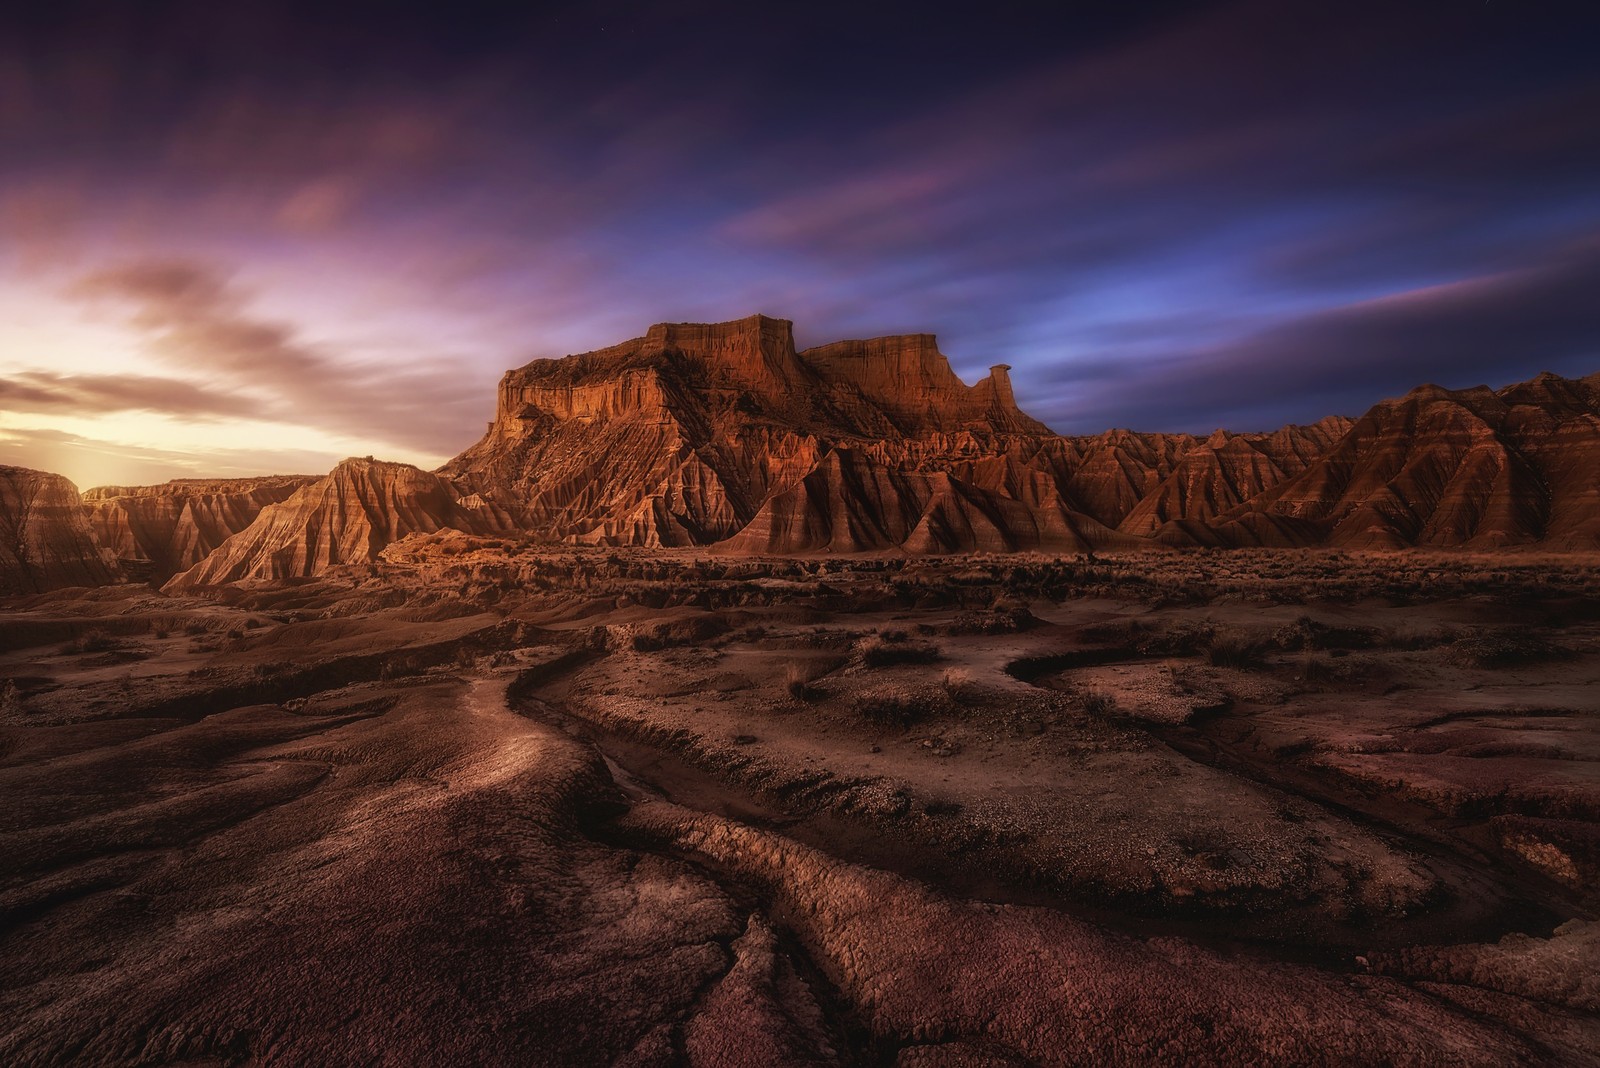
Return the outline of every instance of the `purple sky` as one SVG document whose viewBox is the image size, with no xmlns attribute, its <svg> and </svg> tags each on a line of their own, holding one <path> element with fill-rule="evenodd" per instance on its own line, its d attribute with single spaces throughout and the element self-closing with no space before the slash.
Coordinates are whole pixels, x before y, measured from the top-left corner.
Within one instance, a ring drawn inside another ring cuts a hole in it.
<svg viewBox="0 0 1600 1068">
<path fill-rule="evenodd" d="M 1365 407 L 1426 380 L 1457 387 L 1600 369 L 1600 13 L 1512 3 L 1014 5 L 988 2 L 953 14 L 860 1 L 850 4 L 520 5 L 193 3 L 7 5 L 0 36 L 0 461 L 59 470 L 81 483 L 325 468 L 351 452 L 436 464 L 476 438 L 504 368 L 638 336 L 653 321 L 733 319 L 758 311 L 795 320 L 801 342 L 930 330 L 967 380 L 1008 361 L 1023 406 L 1061 431 L 1262 429 Z"/>
</svg>

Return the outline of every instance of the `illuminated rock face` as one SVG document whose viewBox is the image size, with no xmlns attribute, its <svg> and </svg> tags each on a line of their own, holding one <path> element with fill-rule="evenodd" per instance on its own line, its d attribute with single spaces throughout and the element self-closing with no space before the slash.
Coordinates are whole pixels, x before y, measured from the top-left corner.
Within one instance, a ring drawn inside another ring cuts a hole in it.
<svg viewBox="0 0 1600 1068">
<path fill-rule="evenodd" d="M 447 481 L 412 466 L 366 459 L 347 459 L 325 477 L 302 486 L 282 502 L 265 507 L 246 529 L 230 538 L 198 564 L 172 579 L 165 588 L 172 591 L 244 580 L 282 580 L 319 574 L 337 565 L 370 563 L 389 544 L 411 533 L 429 533 L 448 527 L 475 533 L 498 529 L 501 522 L 491 509 L 474 500 L 461 500 Z"/>
<path fill-rule="evenodd" d="M 1573 382 L 1550 375 L 1502 391 L 1425 389 L 1376 407 L 1358 422 L 1339 416 L 1270 433 L 1144 434 L 1121 430 L 1079 438 L 1062 438 L 1018 409 L 1005 364 L 971 387 L 957 377 L 930 334 L 838 342 L 797 352 L 789 322 L 758 316 L 727 324 L 657 324 L 642 338 L 592 353 L 535 362 L 504 376 L 496 418 L 483 439 L 443 469 L 445 476 L 505 508 L 520 525 L 555 539 L 583 543 L 660 546 L 715 544 L 737 552 L 1063 551 L 1159 544 L 1190 546 L 1486 547 L 1537 542 L 1556 548 L 1591 548 L 1600 509 L 1592 450 L 1599 410 L 1595 380 Z"/>
<path fill-rule="evenodd" d="M 519 531 L 539 540 L 595 545 L 710 548 L 729 553 L 997 552 L 1192 547 L 1494 548 L 1524 544 L 1565 551 L 1600 548 L 1600 375 L 1573 381 L 1549 374 L 1502 390 L 1425 387 L 1374 407 L 1358 421 L 1337 417 L 1267 433 L 1162 434 L 1112 430 L 1093 436 L 1061 437 L 1018 408 L 1005 364 L 969 387 L 927 333 L 842 342 L 797 351 L 787 320 L 757 316 L 719 324 L 657 324 L 642 337 L 602 350 L 529 364 L 502 377 L 495 417 L 482 438 L 436 473 L 370 460 L 349 460 L 322 480 L 304 476 L 93 489 L 72 516 L 76 493 L 62 479 L 30 473 L 52 519 L 27 535 L 38 563 L 4 565 L 12 590 L 134 576 L 174 587 L 315 575 L 335 565 L 368 563 L 399 537 L 449 527 L 472 533 Z"/>
<path fill-rule="evenodd" d="M 84 513 L 82 501 L 75 486 L 61 475 L 0 465 L 0 595 L 38 592 L 68 586 L 107 584 L 122 577 L 114 557 L 100 546 Z"/>
<path fill-rule="evenodd" d="M 1355 549 L 1390 549 L 1414 546 L 1486 549 L 1532 544 L 1561 551 L 1600 548 L 1600 375 L 1574 381 L 1544 373 L 1531 381 L 1495 391 L 1486 388 L 1452 391 L 1429 385 L 1370 409 L 1336 444 L 1297 475 L 1264 490 L 1258 497 L 1220 517 L 1216 533 L 1227 544 L 1282 543 L 1282 537 Z"/>
<path fill-rule="evenodd" d="M 301 487 L 317 480 L 317 476 L 272 476 L 260 478 L 217 480 L 185 479 L 152 486 L 105 486 L 87 490 L 83 496 L 89 520 L 101 545 L 113 552 L 125 572 L 161 583 L 200 562 L 233 535 L 247 528 L 265 507 L 283 501 Z"/>
<path fill-rule="evenodd" d="M 502 379 L 496 417 L 482 440 L 442 469 L 459 486 L 502 504 L 524 528 L 576 543 L 682 546 L 719 543 L 729 550 L 770 552 L 959 551 L 1131 544 L 1097 513 L 1117 513 L 1120 500 L 1086 513 L 1064 484 L 1082 463 L 1079 448 L 1018 409 L 1005 364 L 971 387 L 957 377 L 930 334 L 838 342 L 798 352 L 789 321 L 757 316 L 726 324 L 657 324 L 642 338 L 592 353 L 534 362 Z"/>
</svg>

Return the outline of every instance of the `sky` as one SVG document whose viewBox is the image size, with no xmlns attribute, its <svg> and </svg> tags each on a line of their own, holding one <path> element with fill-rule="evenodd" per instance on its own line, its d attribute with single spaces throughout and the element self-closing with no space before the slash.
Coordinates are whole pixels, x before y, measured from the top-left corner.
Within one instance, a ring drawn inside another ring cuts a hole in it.
<svg viewBox="0 0 1600 1068">
<path fill-rule="evenodd" d="M 0 7 L 0 462 L 62 472 L 82 487 L 199 476 L 324 472 L 344 456 L 371 454 L 433 468 L 481 435 L 504 369 L 637 337 L 656 321 L 725 321 L 757 312 L 794 320 L 799 343 L 931 331 L 966 381 L 1008 362 L 1021 406 L 1061 432 L 1260 430 L 1364 409 L 1426 381 L 1457 388 L 1600 370 L 1600 7 L 1519 2 L 1118 4 L 616 3 L 61 2 Z"/>
</svg>

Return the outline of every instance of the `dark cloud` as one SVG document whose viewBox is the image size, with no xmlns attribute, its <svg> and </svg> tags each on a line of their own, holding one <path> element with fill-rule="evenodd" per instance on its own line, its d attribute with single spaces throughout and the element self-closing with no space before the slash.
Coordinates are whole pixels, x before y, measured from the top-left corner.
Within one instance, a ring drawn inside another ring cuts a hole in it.
<svg viewBox="0 0 1600 1068">
<path fill-rule="evenodd" d="M 1456 389 L 1482 384 L 1505 385 L 1544 370 L 1580 377 L 1600 369 L 1600 238 L 1570 246 L 1553 260 L 1497 274 L 1386 297 L 1304 316 L 1225 347 L 1167 354 L 1157 366 L 1123 366 L 1118 374 L 1101 365 L 1088 377 L 1071 368 L 1056 377 L 1053 395 L 1037 404 L 1041 415 L 1061 424 L 1085 429 L 1107 421 L 1126 427 L 1201 430 L 1224 424 L 1237 429 L 1265 429 L 1285 419 L 1308 421 L 1330 414 L 1358 414 L 1375 401 L 1429 381 Z"/>
<path fill-rule="evenodd" d="M 266 398 L 268 419 L 311 426 L 436 455 L 454 453 L 471 441 L 472 429 L 493 401 L 481 384 L 463 376 L 450 358 L 441 358 L 426 368 L 403 362 L 362 362 L 305 341 L 291 324 L 259 318 L 250 311 L 248 295 L 217 269 L 192 261 L 158 260 L 127 263 L 85 276 L 72 290 L 81 298 L 128 308 L 131 323 L 145 334 L 149 353 L 168 365 Z"/>
<path fill-rule="evenodd" d="M 186 380 L 154 376 L 126 375 L 69 375 L 38 371 L 24 371 L 0 378 L 0 408 L 18 412 L 37 412 L 81 415 L 125 411 L 149 411 L 191 419 L 212 420 L 232 417 L 271 418 L 260 400 L 238 394 L 209 389 Z"/>
</svg>

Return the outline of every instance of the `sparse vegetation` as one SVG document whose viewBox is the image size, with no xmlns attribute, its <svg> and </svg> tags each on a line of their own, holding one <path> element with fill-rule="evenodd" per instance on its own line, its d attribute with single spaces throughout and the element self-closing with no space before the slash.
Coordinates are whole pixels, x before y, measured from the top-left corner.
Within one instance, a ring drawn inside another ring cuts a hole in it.
<svg viewBox="0 0 1600 1068">
<path fill-rule="evenodd" d="M 635 651 L 646 652 L 704 642 L 726 633 L 729 629 L 728 623 L 718 615 L 700 615 L 642 626 L 633 634 L 632 645 Z"/>
<path fill-rule="evenodd" d="M 1207 660 L 1214 666 L 1246 670 L 1262 667 L 1265 663 L 1269 643 L 1258 636 L 1232 631 L 1218 631 L 1212 635 L 1206 647 Z"/>
<path fill-rule="evenodd" d="M 958 704 L 974 703 L 983 697 L 983 688 L 976 683 L 970 671 L 964 668 L 950 668 L 944 672 L 941 681 L 942 687 L 951 700 Z"/>
<path fill-rule="evenodd" d="M 903 664 L 925 664 L 938 660 L 941 654 L 938 647 L 930 643 L 908 639 L 904 631 L 888 631 L 866 638 L 857 644 L 857 651 L 864 665 L 872 669 Z"/>
<path fill-rule="evenodd" d="M 785 671 L 784 683 L 785 689 L 792 697 L 804 701 L 812 701 L 824 696 L 824 691 L 816 685 L 813 665 L 802 662 L 795 662 L 788 665 Z"/>
<path fill-rule="evenodd" d="M 929 694 L 900 687 L 883 687 L 859 693 L 852 702 L 852 710 L 863 720 L 880 727 L 906 728 L 925 719 L 936 710 L 936 703 Z"/>
<path fill-rule="evenodd" d="M 1104 717 L 1116 714 L 1117 710 L 1116 701 L 1110 695 L 1096 691 L 1086 691 L 1079 695 L 1079 704 L 1084 713 L 1091 716 Z"/>
<path fill-rule="evenodd" d="M 70 655 L 110 652 L 120 647 L 119 641 L 105 630 L 100 628 L 94 628 L 67 643 L 63 651 Z"/>
<path fill-rule="evenodd" d="M 1450 644 L 1444 656 L 1451 662 L 1466 667 L 1489 669 L 1500 669 L 1539 663 L 1568 658 L 1572 655 L 1571 650 L 1532 634 L 1510 630 L 1501 630 L 1482 635 L 1458 639 Z"/>
</svg>

